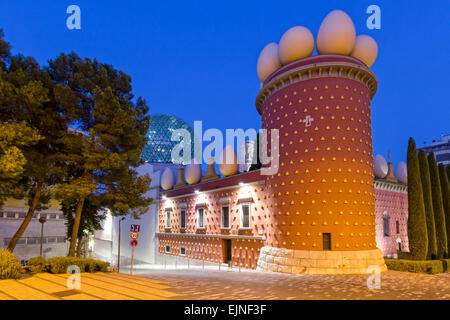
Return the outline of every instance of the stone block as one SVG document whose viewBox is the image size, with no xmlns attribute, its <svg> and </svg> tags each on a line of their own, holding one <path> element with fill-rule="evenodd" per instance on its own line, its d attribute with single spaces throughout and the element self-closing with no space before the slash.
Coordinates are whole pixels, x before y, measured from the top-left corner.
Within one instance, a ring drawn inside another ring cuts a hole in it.
<svg viewBox="0 0 450 320">
<path fill-rule="evenodd" d="M 306 250 L 294 250 L 293 254 L 295 259 L 305 259 L 310 257 L 310 251 Z"/>
<path fill-rule="evenodd" d="M 290 266 L 282 265 L 283 266 L 278 266 L 278 272 L 285 273 L 292 273 L 292 268 L 294 267 Z"/>
</svg>

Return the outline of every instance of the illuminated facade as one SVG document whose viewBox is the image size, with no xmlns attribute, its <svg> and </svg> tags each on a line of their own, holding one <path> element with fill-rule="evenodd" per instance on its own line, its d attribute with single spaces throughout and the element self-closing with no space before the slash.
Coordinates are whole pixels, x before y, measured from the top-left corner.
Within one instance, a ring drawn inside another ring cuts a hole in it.
<svg viewBox="0 0 450 320">
<path fill-rule="evenodd" d="M 360 61 L 351 57 L 332 55 L 320 55 L 290 63 L 272 74 L 264 83 L 256 100 L 257 110 L 261 114 L 263 129 L 279 129 L 279 167 L 276 175 L 262 176 L 259 170 L 163 192 L 159 212 L 159 253 L 182 255 L 217 263 L 230 262 L 236 266 L 288 273 L 330 273 L 335 274 L 366 273 L 368 266 L 377 266 L 382 270 L 387 270 L 382 256 L 395 256 L 397 248 L 408 251 L 406 234 L 407 210 L 406 184 L 379 178 L 374 183 L 370 101 L 377 88 L 376 78 Z M 389 223 L 389 235 L 382 227 L 387 214 Z M 228 217 L 229 223 L 224 225 L 224 215 Z"/>
</svg>

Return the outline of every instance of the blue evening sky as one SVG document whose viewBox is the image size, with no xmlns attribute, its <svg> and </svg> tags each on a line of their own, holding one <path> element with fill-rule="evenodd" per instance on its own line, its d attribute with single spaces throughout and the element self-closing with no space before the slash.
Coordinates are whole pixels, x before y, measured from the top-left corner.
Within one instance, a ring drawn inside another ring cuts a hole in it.
<svg viewBox="0 0 450 320">
<path fill-rule="evenodd" d="M 278 41 L 285 30 L 296 25 L 303 25 L 309 28 L 315 37 L 322 20 L 332 9 L 342 9 L 352 17 L 358 34 L 370 34 L 379 44 L 379 56 L 372 69 L 379 81 L 379 88 L 373 100 L 373 126 L 374 154 L 381 153 L 385 156 L 390 148 L 394 164 L 406 157 L 407 140 L 412 135 L 419 146 L 450 132 L 449 84 L 450 28 L 450 1 L 375 0 L 341 1 L 324 0 L 294 1 L 120 1 L 49 0 L 45 1 L 1 0 L 0 5 L 0 24 L 13 48 L 13 52 L 34 56 L 41 64 L 63 52 L 75 51 L 81 56 L 94 57 L 103 62 L 109 63 L 131 75 L 133 80 L 134 93 L 146 99 L 153 113 L 167 113 L 177 115 L 193 125 L 193 120 L 203 120 L 203 128 L 217 128 L 223 131 L 227 128 L 260 128 L 261 121 L 253 103 L 260 87 L 256 72 L 256 63 L 260 50 L 269 42 Z M 67 30 L 66 25 L 66 8 L 73 3 L 81 7 L 81 30 Z M 366 9 L 371 3 L 381 7 L 381 30 L 368 30 L 366 26 Z"/>
</svg>

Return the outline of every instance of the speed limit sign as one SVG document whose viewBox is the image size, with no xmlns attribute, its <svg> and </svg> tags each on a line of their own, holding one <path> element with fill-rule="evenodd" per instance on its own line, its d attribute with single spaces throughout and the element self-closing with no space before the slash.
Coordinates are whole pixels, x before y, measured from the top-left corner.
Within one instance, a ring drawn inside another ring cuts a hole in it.
<svg viewBox="0 0 450 320">
<path fill-rule="evenodd" d="M 138 236 L 139 236 L 137 232 L 132 232 L 130 236 L 132 240 L 133 238 L 134 240 L 138 238 Z"/>
</svg>

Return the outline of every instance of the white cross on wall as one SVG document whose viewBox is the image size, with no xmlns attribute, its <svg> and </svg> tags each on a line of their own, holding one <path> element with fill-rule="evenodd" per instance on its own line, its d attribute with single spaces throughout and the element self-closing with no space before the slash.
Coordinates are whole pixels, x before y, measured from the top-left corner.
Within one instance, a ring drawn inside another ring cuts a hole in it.
<svg viewBox="0 0 450 320">
<path fill-rule="evenodd" d="M 313 118 L 309 115 L 307 115 L 305 119 L 302 121 L 304 122 L 306 127 L 312 126 L 311 125 L 314 120 L 314 118 Z"/>
</svg>

